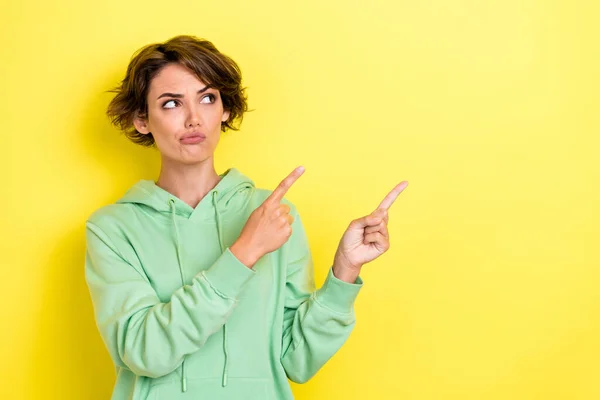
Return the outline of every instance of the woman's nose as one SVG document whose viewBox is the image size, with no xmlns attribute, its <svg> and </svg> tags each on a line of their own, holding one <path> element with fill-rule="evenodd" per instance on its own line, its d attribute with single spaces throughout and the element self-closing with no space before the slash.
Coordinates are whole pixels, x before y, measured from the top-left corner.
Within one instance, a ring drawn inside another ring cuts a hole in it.
<svg viewBox="0 0 600 400">
<path fill-rule="evenodd" d="M 187 127 L 201 126 L 201 119 L 199 114 L 196 109 L 190 108 L 187 119 L 186 124 Z"/>
</svg>

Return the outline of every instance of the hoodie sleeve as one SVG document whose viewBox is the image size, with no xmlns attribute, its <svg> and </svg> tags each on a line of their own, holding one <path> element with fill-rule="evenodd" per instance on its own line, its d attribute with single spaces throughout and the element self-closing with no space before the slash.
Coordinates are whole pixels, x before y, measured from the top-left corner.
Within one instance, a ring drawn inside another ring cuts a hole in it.
<svg viewBox="0 0 600 400">
<path fill-rule="evenodd" d="M 114 242 L 126 244 L 125 240 L 115 237 L 114 241 L 96 225 L 88 221 L 86 225 L 86 250 L 85 275 L 94 307 L 96 322 L 103 340 L 115 364 L 129 369 L 137 375 L 155 378 L 168 374 L 179 366 L 185 356 L 198 350 L 210 336 L 223 326 L 236 305 L 236 297 L 244 285 L 255 273 L 239 261 L 228 248 L 209 269 L 196 275 L 190 285 L 186 285 L 174 292 L 169 302 L 161 303 L 141 266 L 125 259 Z"/>
<path fill-rule="evenodd" d="M 337 352 L 347 339 L 355 324 L 354 302 L 363 283 L 360 276 L 353 285 L 337 279 L 330 268 L 324 284 L 319 290 L 315 290 L 313 262 L 305 230 L 297 212 L 293 226 L 293 233 L 289 242 L 282 344 L 282 363 L 289 379 L 297 383 L 305 383 Z"/>
</svg>

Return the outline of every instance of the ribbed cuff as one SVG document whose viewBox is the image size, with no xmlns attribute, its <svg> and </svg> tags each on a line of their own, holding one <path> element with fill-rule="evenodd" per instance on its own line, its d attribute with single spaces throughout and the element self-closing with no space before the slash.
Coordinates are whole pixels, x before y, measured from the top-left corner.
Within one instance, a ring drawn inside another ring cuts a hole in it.
<svg viewBox="0 0 600 400">
<path fill-rule="evenodd" d="M 344 313 L 349 313 L 353 310 L 353 305 L 358 294 L 363 285 L 363 281 L 359 276 L 354 283 L 347 283 L 335 277 L 332 268 L 330 268 L 326 279 L 322 287 L 315 294 L 316 300 L 323 305 L 337 312 Z"/>
<path fill-rule="evenodd" d="M 207 270 L 203 272 L 205 277 L 213 287 L 227 297 L 233 298 L 237 296 L 247 281 L 254 276 L 256 272 L 245 265 L 238 259 L 234 255 L 228 247 L 214 264 Z"/>
</svg>

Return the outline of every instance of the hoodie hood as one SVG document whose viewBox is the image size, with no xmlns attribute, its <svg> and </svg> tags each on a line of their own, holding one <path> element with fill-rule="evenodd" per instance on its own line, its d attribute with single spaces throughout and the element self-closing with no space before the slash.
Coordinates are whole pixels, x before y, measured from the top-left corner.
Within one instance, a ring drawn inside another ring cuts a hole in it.
<svg viewBox="0 0 600 400">
<path fill-rule="evenodd" d="M 151 180 L 140 180 L 132 187 L 116 203 L 132 203 L 162 214 L 167 218 L 174 211 L 175 215 L 188 219 L 197 218 L 207 220 L 215 218 L 214 209 L 215 203 L 220 210 L 225 210 L 238 192 L 250 189 L 255 188 L 254 182 L 235 168 L 231 168 L 219 175 L 221 179 L 215 187 L 211 189 L 195 208 L 192 207 L 177 197 L 158 186 Z"/>
</svg>

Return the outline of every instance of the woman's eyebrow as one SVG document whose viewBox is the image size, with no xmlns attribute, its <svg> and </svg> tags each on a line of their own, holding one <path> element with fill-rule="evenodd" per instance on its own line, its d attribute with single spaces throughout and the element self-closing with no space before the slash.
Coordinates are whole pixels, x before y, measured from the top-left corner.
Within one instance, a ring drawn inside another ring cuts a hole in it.
<svg viewBox="0 0 600 400">
<path fill-rule="evenodd" d="M 182 94 L 166 92 L 157 97 L 157 100 L 164 97 L 182 98 L 185 96 Z M 197 94 L 200 94 L 212 87 L 209 85 L 208 85 L 203 88 L 197 91 Z"/>
</svg>

